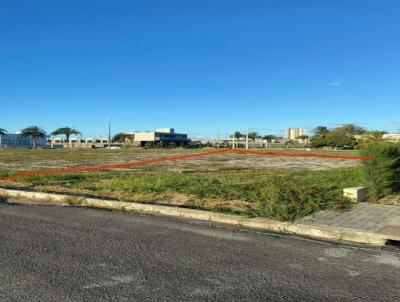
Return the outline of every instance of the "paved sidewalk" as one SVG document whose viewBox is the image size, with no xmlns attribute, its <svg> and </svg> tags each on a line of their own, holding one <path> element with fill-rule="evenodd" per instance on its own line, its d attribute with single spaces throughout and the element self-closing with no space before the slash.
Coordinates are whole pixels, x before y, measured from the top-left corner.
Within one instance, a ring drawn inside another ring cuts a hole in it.
<svg viewBox="0 0 400 302">
<path fill-rule="evenodd" d="M 325 211 L 310 215 L 300 220 L 299 222 L 310 225 L 325 226 L 371 232 L 374 233 L 387 235 L 395 240 L 400 237 L 400 206 L 387 205 L 364 203 L 358 203 L 353 206 L 351 210 L 343 212 Z"/>
</svg>

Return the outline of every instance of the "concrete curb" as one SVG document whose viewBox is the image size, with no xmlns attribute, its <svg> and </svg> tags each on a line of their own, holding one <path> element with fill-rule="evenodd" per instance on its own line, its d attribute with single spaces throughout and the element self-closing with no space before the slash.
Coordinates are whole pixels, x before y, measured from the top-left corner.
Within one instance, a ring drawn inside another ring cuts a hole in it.
<svg viewBox="0 0 400 302">
<path fill-rule="evenodd" d="M 319 226 L 297 223 L 284 222 L 263 218 L 250 218 L 201 210 L 155 205 L 109 200 L 71 196 L 70 195 L 23 191 L 21 190 L 0 189 L 0 195 L 17 198 L 23 198 L 56 203 L 65 205 L 68 204 L 77 204 L 84 206 L 107 209 L 129 211 L 154 214 L 176 217 L 187 218 L 219 223 L 223 223 L 233 225 L 277 232 L 282 233 L 288 233 L 313 237 L 321 239 L 341 241 L 348 241 L 376 245 L 383 245 L 390 239 L 381 234 L 342 228 Z"/>
</svg>

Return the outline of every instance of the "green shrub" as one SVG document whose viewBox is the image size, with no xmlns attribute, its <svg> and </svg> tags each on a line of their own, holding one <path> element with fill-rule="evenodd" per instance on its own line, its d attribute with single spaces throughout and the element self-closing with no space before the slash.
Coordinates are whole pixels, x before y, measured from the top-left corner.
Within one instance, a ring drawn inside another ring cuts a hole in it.
<svg viewBox="0 0 400 302">
<path fill-rule="evenodd" d="M 400 191 L 400 144 L 386 143 L 371 143 L 366 145 L 362 153 L 365 156 L 370 156 L 374 159 L 363 161 L 363 176 L 365 185 L 368 189 L 369 195 L 372 199 L 378 199 L 383 197 Z"/>
</svg>

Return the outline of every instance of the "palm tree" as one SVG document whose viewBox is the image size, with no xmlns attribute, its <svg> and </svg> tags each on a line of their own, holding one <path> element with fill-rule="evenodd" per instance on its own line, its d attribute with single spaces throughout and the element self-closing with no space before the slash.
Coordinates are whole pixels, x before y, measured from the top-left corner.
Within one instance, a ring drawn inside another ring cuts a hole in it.
<svg viewBox="0 0 400 302">
<path fill-rule="evenodd" d="M 387 133 L 386 131 L 372 130 L 374 131 L 368 131 L 366 134 L 366 138 L 372 141 L 378 142 L 385 141 L 383 137 L 384 134 L 388 134 Z"/>
<path fill-rule="evenodd" d="M 3 135 L 7 134 L 7 131 L 4 129 L 0 128 L 0 149 L 2 145 L 2 141 Z"/>
<path fill-rule="evenodd" d="M 30 126 L 21 130 L 21 132 L 19 135 L 23 137 L 32 137 L 33 147 L 35 150 L 36 148 L 36 143 L 38 138 L 45 138 L 46 136 L 46 132 L 41 128 L 37 126 Z"/>
<path fill-rule="evenodd" d="M 327 127 L 323 126 L 317 126 L 313 131 L 315 136 L 324 136 L 330 132 L 330 131 Z"/>
<path fill-rule="evenodd" d="M 230 138 L 236 137 L 234 138 L 238 139 L 243 137 L 243 134 L 238 131 L 235 131 L 233 135 L 230 135 Z"/>
<path fill-rule="evenodd" d="M 66 140 L 68 148 L 69 150 L 70 136 L 73 135 L 81 135 L 82 133 L 76 129 L 71 127 L 61 127 L 63 128 L 59 128 L 52 132 L 52 135 L 64 135 L 66 136 Z"/>
<path fill-rule="evenodd" d="M 387 141 L 383 138 L 384 134 L 388 134 L 387 133 L 386 131 L 372 130 L 374 131 L 369 131 L 365 134 L 362 137 L 358 142 L 358 145 L 361 149 L 365 147 L 369 144 L 373 144 L 386 142 Z"/>
<path fill-rule="evenodd" d="M 355 137 L 353 136 L 358 135 L 366 133 L 367 131 L 366 129 L 355 124 L 343 124 L 342 126 L 332 129 L 333 134 L 334 133 L 341 134 L 351 137 Z"/>
<path fill-rule="evenodd" d="M 254 149 L 255 144 L 255 140 L 260 137 L 258 133 L 256 132 L 252 132 L 248 133 L 248 138 L 252 140 L 252 143 Z"/>
<path fill-rule="evenodd" d="M 307 135 L 301 135 L 296 138 L 297 139 L 298 139 L 302 141 L 304 145 L 304 147 L 306 147 L 308 139 L 309 139 L 309 136 Z"/>
</svg>

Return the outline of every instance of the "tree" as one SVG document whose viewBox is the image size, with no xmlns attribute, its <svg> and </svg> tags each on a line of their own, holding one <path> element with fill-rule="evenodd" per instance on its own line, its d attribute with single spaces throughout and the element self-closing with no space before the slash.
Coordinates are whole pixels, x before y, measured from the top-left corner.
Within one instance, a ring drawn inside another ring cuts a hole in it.
<svg viewBox="0 0 400 302">
<path fill-rule="evenodd" d="M 245 136 L 241 133 L 237 131 L 235 131 L 233 135 L 231 133 L 230 138 L 231 138 L 235 137 L 233 138 L 238 139 L 243 137 Z"/>
<path fill-rule="evenodd" d="M 80 133 L 77 129 L 70 127 L 61 127 L 63 128 L 59 128 L 52 132 L 52 135 L 64 135 L 66 136 L 66 140 L 68 148 L 69 148 L 70 138 L 71 135 L 81 135 L 81 131 Z"/>
<path fill-rule="evenodd" d="M 356 135 L 358 135 L 366 133 L 367 131 L 366 129 L 362 127 L 355 124 L 345 124 L 341 126 L 333 129 L 332 128 L 331 133 L 346 135 L 346 136 L 353 137 Z"/>
<path fill-rule="evenodd" d="M 21 132 L 19 135 L 23 137 L 32 137 L 33 147 L 35 149 L 36 149 L 36 145 L 38 137 L 39 138 L 45 138 L 46 136 L 46 132 L 41 128 L 37 126 L 30 126 L 21 130 Z"/>
<path fill-rule="evenodd" d="M 356 143 L 354 139 L 355 138 L 353 138 L 341 133 L 335 133 L 331 132 L 325 136 L 314 136 L 311 140 L 312 145 L 317 148 L 329 146 L 330 147 L 336 148 L 341 147 L 350 147 L 348 148 L 354 147 L 355 143 Z"/>
<path fill-rule="evenodd" d="M 304 147 L 306 147 L 309 137 L 308 135 L 301 135 L 296 138 L 297 139 L 298 139 L 302 141 L 304 145 Z"/>
<path fill-rule="evenodd" d="M 317 136 L 313 136 L 310 140 L 312 147 L 319 148 L 327 146 L 327 141 L 326 136 L 319 136 L 315 135 Z"/>
<path fill-rule="evenodd" d="M 3 135 L 7 134 L 7 131 L 4 129 L 0 128 L 0 146 L 1 148 L 2 142 Z"/>
<path fill-rule="evenodd" d="M 235 131 L 231 136 L 230 134 L 230 138 L 235 138 L 237 142 L 237 145 L 239 145 L 238 142 L 240 138 L 244 137 L 245 136 L 241 133 L 237 131 Z"/>
<path fill-rule="evenodd" d="M 268 141 L 269 142 L 270 142 L 275 139 L 276 139 L 276 136 L 274 135 L 266 135 L 262 137 L 264 139 Z"/>
<path fill-rule="evenodd" d="M 387 134 L 387 132 L 386 131 L 372 130 L 374 131 L 369 131 L 365 134 L 362 137 L 358 142 L 358 147 L 362 149 L 366 148 L 369 144 L 383 143 L 387 141 L 383 138 L 384 133 L 385 134 Z"/>
<path fill-rule="evenodd" d="M 367 139 L 380 142 L 380 141 L 384 141 L 383 136 L 384 134 L 388 134 L 387 133 L 386 131 L 372 130 L 374 131 L 369 131 L 363 136 Z"/>
<path fill-rule="evenodd" d="M 272 140 L 276 139 L 276 136 L 274 135 L 266 135 L 262 137 L 265 141 L 266 139 L 266 147 L 268 147 L 268 143 L 272 143 Z"/>
<path fill-rule="evenodd" d="M 285 144 L 288 149 L 291 145 L 292 147 L 297 143 L 293 140 L 288 140 L 284 142 L 286 143 Z"/>
<path fill-rule="evenodd" d="M 124 146 L 126 142 L 132 139 L 134 135 L 132 134 L 123 133 L 121 132 L 122 133 L 117 133 L 112 139 L 113 143 L 114 142 L 122 143 Z"/>
<path fill-rule="evenodd" d="M 317 126 L 313 131 L 315 136 L 324 136 L 330 132 L 330 131 L 327 127 L 323 126 Z"/>
<path fill-rule="evenodd" d="M 260 137 L 258 133 L 256 132 L 252 132 L 248 133 L 248 138 L 252 140 L 252 143 L 254 149 L 255 141 L 256 139 Z"/>
</svg>

